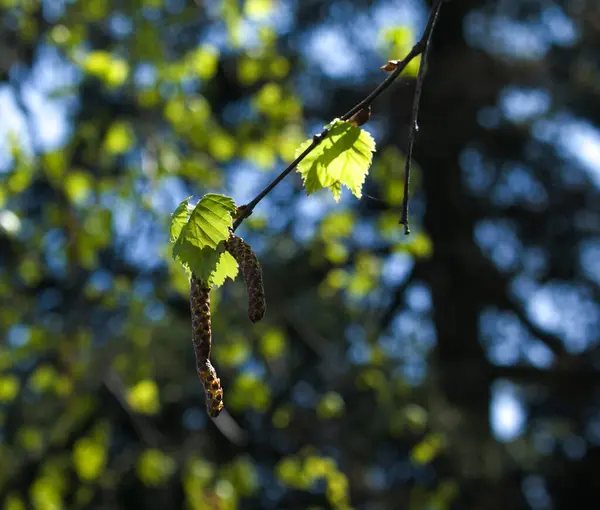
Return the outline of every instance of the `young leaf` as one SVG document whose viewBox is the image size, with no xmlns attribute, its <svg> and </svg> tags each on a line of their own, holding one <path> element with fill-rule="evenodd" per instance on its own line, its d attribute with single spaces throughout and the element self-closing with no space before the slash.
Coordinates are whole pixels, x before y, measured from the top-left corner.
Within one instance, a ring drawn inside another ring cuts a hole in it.
<svg viewBox="0 0 600 510">
<path fill-rule="evenodd" d="M 298 166 L 297 170 L 302 176 L 307 195 L 326 187 L 330 188 L 336 201 L 339 201 L 342 185 L 346 186 L 359 200 L 362 195 L 362 187 L 372 161 L 372 154 L 375 150 L 375 142 L 369 133 L 350 123 L 336 119 L 330 125 L 330 130 L 325 140 L 304 159 Z M 313 141 L 308 139 L 297 149 L 297 155 L 304 151 Z"/>
<path fill-rule="evenodd" d="M 219 243 L 228 239 L 229 235 L 229 230 L 232 226 L 233 220 L 231 215 L 235 214 L 236 208 L 233 199 L 224 195 L 212 194 L 206 194 L 198 203 L 192 212 L 188 221 L 181 231 L 180 237 L 184 237 L 189 243 L 201 249 L 205 247 L 216 249 Z"/>
<path fill-rule="evenodd" d="M 215 251 L 209 247 L 199 249 L 190 243 L 181 240 L 173 246 L 173 257 L 184 266 L 187 271 L 192 272 L 199 280 L 208 284 L 218 287 L 222 286 L 227 278 L 236 279 L 238 272 L 238 264 L 225 249 L 225 243 L 221 243 Z"/>
<path fill-rule="evenodd" d="M 220 252 L 209 247 L 207 247 L 195 252 L 197 254 L 191 262 L 190 260 L 190 268 L 199 280 L 211 284 L 212 276 L 216 270 L 220 255 Z"/>
<path fill-rule="evenodd" d="M 237 277 L 238 271 L 238 264 L 237 262 L 228 251 L 223 251 L 220 256 L 218 261 L 217 266 L 212 278 L 212 284 L 219 288 L 224 283 L 227 278 L 231 278 L 233 280 Z"/>
<path fill-rule="evenodd" d="M 199 280 L 210 285 L 221 286 L 228 277 L 234 279 L 237 275 L 237 263 L 226 256 L 224 242 L 229 236 L 229 231 L 233 222 L 232 216 L 235 212 L 235 203 L 231 198 L 223 195 L 207 194 L 198 203 L 191 213 L 187 213 L 189 199 L 181 203 L 174 213 L 171 228 L 171 240 L 173 244 L 173 258 L 182 264 L 186 270 L 193 272 Z M 184 223 L 187 214 L 190 218 Z"/>
<path fill-rule="evenodd" d="M 180 238 L 175 242 L 173 246 L 172 255 L 173 259 L 177 261 L 187 270 L 192 271 L 192 265 L 194 265 L 189 262 L 193 262 L 199 255 L 199 250 L 180 236 Z"/>
<path fill-rule="evenodd" d="M 180 203 L 176 210 L 173 212 L 172 217 L 170 231 L 170 240 L 172 243 L 176 242 L 180 235 L 183 228 L 188 221 L 190 216 L 189 204 L 191 196 Z"/>
</svg>

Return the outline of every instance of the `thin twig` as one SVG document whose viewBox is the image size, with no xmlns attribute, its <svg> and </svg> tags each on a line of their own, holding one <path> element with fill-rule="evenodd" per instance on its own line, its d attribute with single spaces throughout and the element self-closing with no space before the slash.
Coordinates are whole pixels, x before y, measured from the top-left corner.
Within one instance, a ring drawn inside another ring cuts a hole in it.
<svg viewBox="0 0 600 510">
<path fill-rule="evenodd" d="M 341 120 L 346 121 L 359 111 L 370 106 L 384 91 L 388 89 L 413 59 L 423 53 L 420 65 L 413 105 L 413 119 L 409 136 L 409 147 L 408 166 L 410 170 L 410 161 L 412 154 L 412 148 L 414 141 L 416 121 L 422 86 L 425 63 L 430 44 L 431 38 L 441 7 L 443 0 L 436 0 L 434 7 L 422 36 L 403 60 L 394 63 L 394 69 L 381 84 L 376 87 L 370 94 L 342 116 Z M 296 168 L 298 164 L 312 152 L 327 136 L 330 129 L 326 128 L 317 135 L 313 136 L 312 143 L 249 203 L 239 209 L 238 215 L 231 230 L 235 231 L 245 219 L 249 217 L 258 203 L 266 196 L 286 177 Z M 409 234 L 408 223 L 408 190 L 409 169 L 405 174 L 405 192 L 402 218 L 401 223 L 405 224 L 405 232 Z"/>
<path fill-rule="evenodd" d="M 391 86 L 395 80 L 413 59 L 417 57 L 422 51 L 424 47 L 424 40 L 420 39 L 413 47 L 407 56 L 401 61 L 397 62 L 397 66 L 381 84 L 363 100 L 342 116 L 341 120 L 347 120 L 359 111 L 371 105 L 375 99 Z"/>
<path fill-rule="evenodd" d="M 443 0 L 436 0 L 426 28 L 420 41 L 423 45 L 421 59 L 415 89 L 411 119 L 409 130 L 407 156 L 406 158 L 404 180 L 404 191 L 402 211 L 402 215 L 399 223 L 404 225 L 405 229 L 405 235 L 410 235 L 409 218 L 409 197 L 410 175 L 412 163 L 412 157 L 415 139 L 418 131 L 418 116 L 421 97 L 428 54 L 433 33 L 439 14 Z"/>
<path fill-rule="evenodd" d="M 239 226 L 252 212 L 255 206 L 283 180 L 288 174 L 292 172 L 303 159 L 318 146 L 325 137 L 329 131 L 329 129 L 325 129 L 319 134 L 314 136 L 311 144 L 285 169 L 281 172 L 279 176 L 270 183 L 259 195 L 246 205 L 244 206 L 239 215 L 234 222 L 232 230 L 235 231 Z"/>
</svg>

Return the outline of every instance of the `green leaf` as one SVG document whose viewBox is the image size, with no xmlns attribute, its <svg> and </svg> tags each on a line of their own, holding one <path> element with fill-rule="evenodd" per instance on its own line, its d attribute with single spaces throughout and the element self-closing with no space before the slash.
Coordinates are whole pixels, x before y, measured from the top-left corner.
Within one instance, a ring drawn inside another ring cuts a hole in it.
<svg viewBox="0 0 600 510">
<path fill-rule="evenodd" d="M 193 271 L 194 262 L 200 257 L 202 252 L 199 249 L 188 242 L 180 234 L 180 237 L 174 245 L 173 248 L 172 255 L 173 259 L 177 261 L 188 271 Z"/>
<path fill-rule="evenodd" d="M 233 280 L 237 277 L 238 271 L 238 263 L 228 251 L 224 251 L 219 258 L 216 269 L 212 277 L 212 284 L 219 288 L 224 283 L 227 278 L 231 278 Z"/>
<path fill-rule="evenodd" d="M 224 243 L 221 243 L 216 250 L 206 247 L 199 251 L 196 247 L 187 244 L 183 249 L 192 253 L 193 258 L 188 265 L 191 271 L 201 280 L 217 287 L 221 287 L 227 278 L 235 279 L 238 272 L 238 264 L 235 260 L 225 249 Z"/>
<path fill-rule="evenodd" d="M 170 239 L 172 243 L 176 242 L 180 235 L 183 228 L 188 221 L 190 217 L 189 203 L 191 198 L 191 195 L 179 204 L 179 205 L 172 215 L 171 225 L 170 232 Z"/>
<path fill-rule="evenodd" d="M 200 280 L 211 285 L 221 286 L 227 278 L 235 279 L 238 272 L 238 263 L 226 252 L 224 242 L 229 236 L 229 231 L 233 223 L 232 215 L 235 211 L 235 203 L 230 197 L 214 194 L 207 194 L 201 199 L 193 210 L 189 213 L 189 198 L 182 202 L 173 214 L 172 219 L 170 236 L 173 247 L 173 258 L 182 264 L 186 270 L 193 272 Z"/>
<path fill-rule="evenodd" d="M 228 239 L 229 235 L 229 230 L 232 226 L 233 222 L 232 216 L 235 212 L 236 208 L 233 199 L 224 195 L 212 194 L 206 194 L 198 203 L 192 212 L 189 220 L 183 228 L 180 235 L 189 243 L 201 249 L 209 247 L 215 250 L 220 243 Z"/>
<path fill-rule="evenodd" d="M 189 266 L 199 280 L 212 284 L 212 275 L 216 272 L 219 259 L 221 254 L 221 250 L 213 250 L 212 248 L 206 247 L 198 251 L 194 246 L 193 248 L 197 251 L 194 252 L 196 256 Z"/>
<path fill-rule="evenodd" d="M 301 174 L 308 195 L 323 188 L 330 188 L 336 201 L 340 199 L 342 185 L 346 186 L 359 200 L 362 195 L 362 187 L 372 162 L 372 154 L 375 150 L 375 141 L 368 132 L 347 122 L 336 119 L 329 126 L 330 130 L 324 141 L 308 155 L 298 166 L 297 171 Z M 296 150 L 296 157 L 310 146 L 313 140 L 307 140 Z"/>
</svg>

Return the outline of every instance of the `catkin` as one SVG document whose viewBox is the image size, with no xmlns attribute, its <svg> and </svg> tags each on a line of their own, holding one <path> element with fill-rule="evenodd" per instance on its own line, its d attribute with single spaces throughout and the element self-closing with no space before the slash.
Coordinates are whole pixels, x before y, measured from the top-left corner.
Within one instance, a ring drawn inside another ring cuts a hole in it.
<svg viewBox="0 0 600 510">
<path fill-rule="evenodd" d="M 210 361 L 211 343 L 210 287 L 202 282 L 192 275 L 190 289 L 190 303 L 192 322 L 192 338 L 196 359 L 197 372 L 203 385 L 206 396 L 207 413 L 212 417 L 217 417 L 223 408 L 223 391 L 215 370 Z"/>
<path fill-rule="evenodd" d="M 264 317 L 266 310 L 266 304 L 262 270 L 259 262 L 251 247 L 241 238 L 232 233 L 226 243 L 226 248 L 238 263 L 246 284 L 248 299 L 248 316 L 251 322 L 255 323 L 259 321 Z"/>
</svg>

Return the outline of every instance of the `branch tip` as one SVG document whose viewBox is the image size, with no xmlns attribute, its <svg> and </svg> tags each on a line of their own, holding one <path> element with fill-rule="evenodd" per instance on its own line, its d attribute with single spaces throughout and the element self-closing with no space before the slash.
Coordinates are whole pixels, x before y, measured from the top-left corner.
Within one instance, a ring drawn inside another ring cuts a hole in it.
<svg viewBox="0 0 600 510">
<path fill-rule="evenodd" d="M 431 12 L 425 29 L 420 39 L 415 44 L 403 60 L 389 60 L 381 69 L 391 72 L 368 96 L 352 108 L 341 117 L 341 121 L 349 121 L 359 126 L 368 121 L 370 116 L 371 105 L 385 90 L 391 86 L 396 79 L 413 59 L 419 55 L 423 55 L 420 62 L 413 105 L 413 110 L 409 135 L 409 146 L 405 176 L 405 193 L 403 207 L 403 216 L 400 223 L 405 225 L 405 235 L 411 232 L 408 226 L 408 190 L 410 178 L 410 165 L 412 157 L 412 150 L 416 133 L 419 129 L 417 122 L 419 105 L 426 62 L 432 36 L 441 8 L 442 3 L 448 0 L 436 0 Z M 322 142 L 329 132 L 329 128 L 325 128 L 322 132 L 313 136 L 311 145 L 304 151 L 291 163 L 237 215 L 232 228 L 234 232 L 240 225 L 252 212 L 255 206 L 280 182 L 295 169 L 300 162 Z"/>
<path fill-rule="evenodd" d="M 419 63 L 419 67 L 413 100 L 411 120 L 409 127 L 407 155 L 404 177 L 404 193 L 401 224 L 405 224 L 405 235 L 409 235 L 408 220 L 409 192 L 413 151 L 417 132 L 419 131 L 418 118 L 420 102 L 423 86 L 428 54 L 430 49 L 431 41 L 434 29 L 444 0 L 436 0 L 432 10 L 425 30 L 421 38 L 413 48 L 416 52 L 421 54 L 421 59 Z"/>
</svg>

